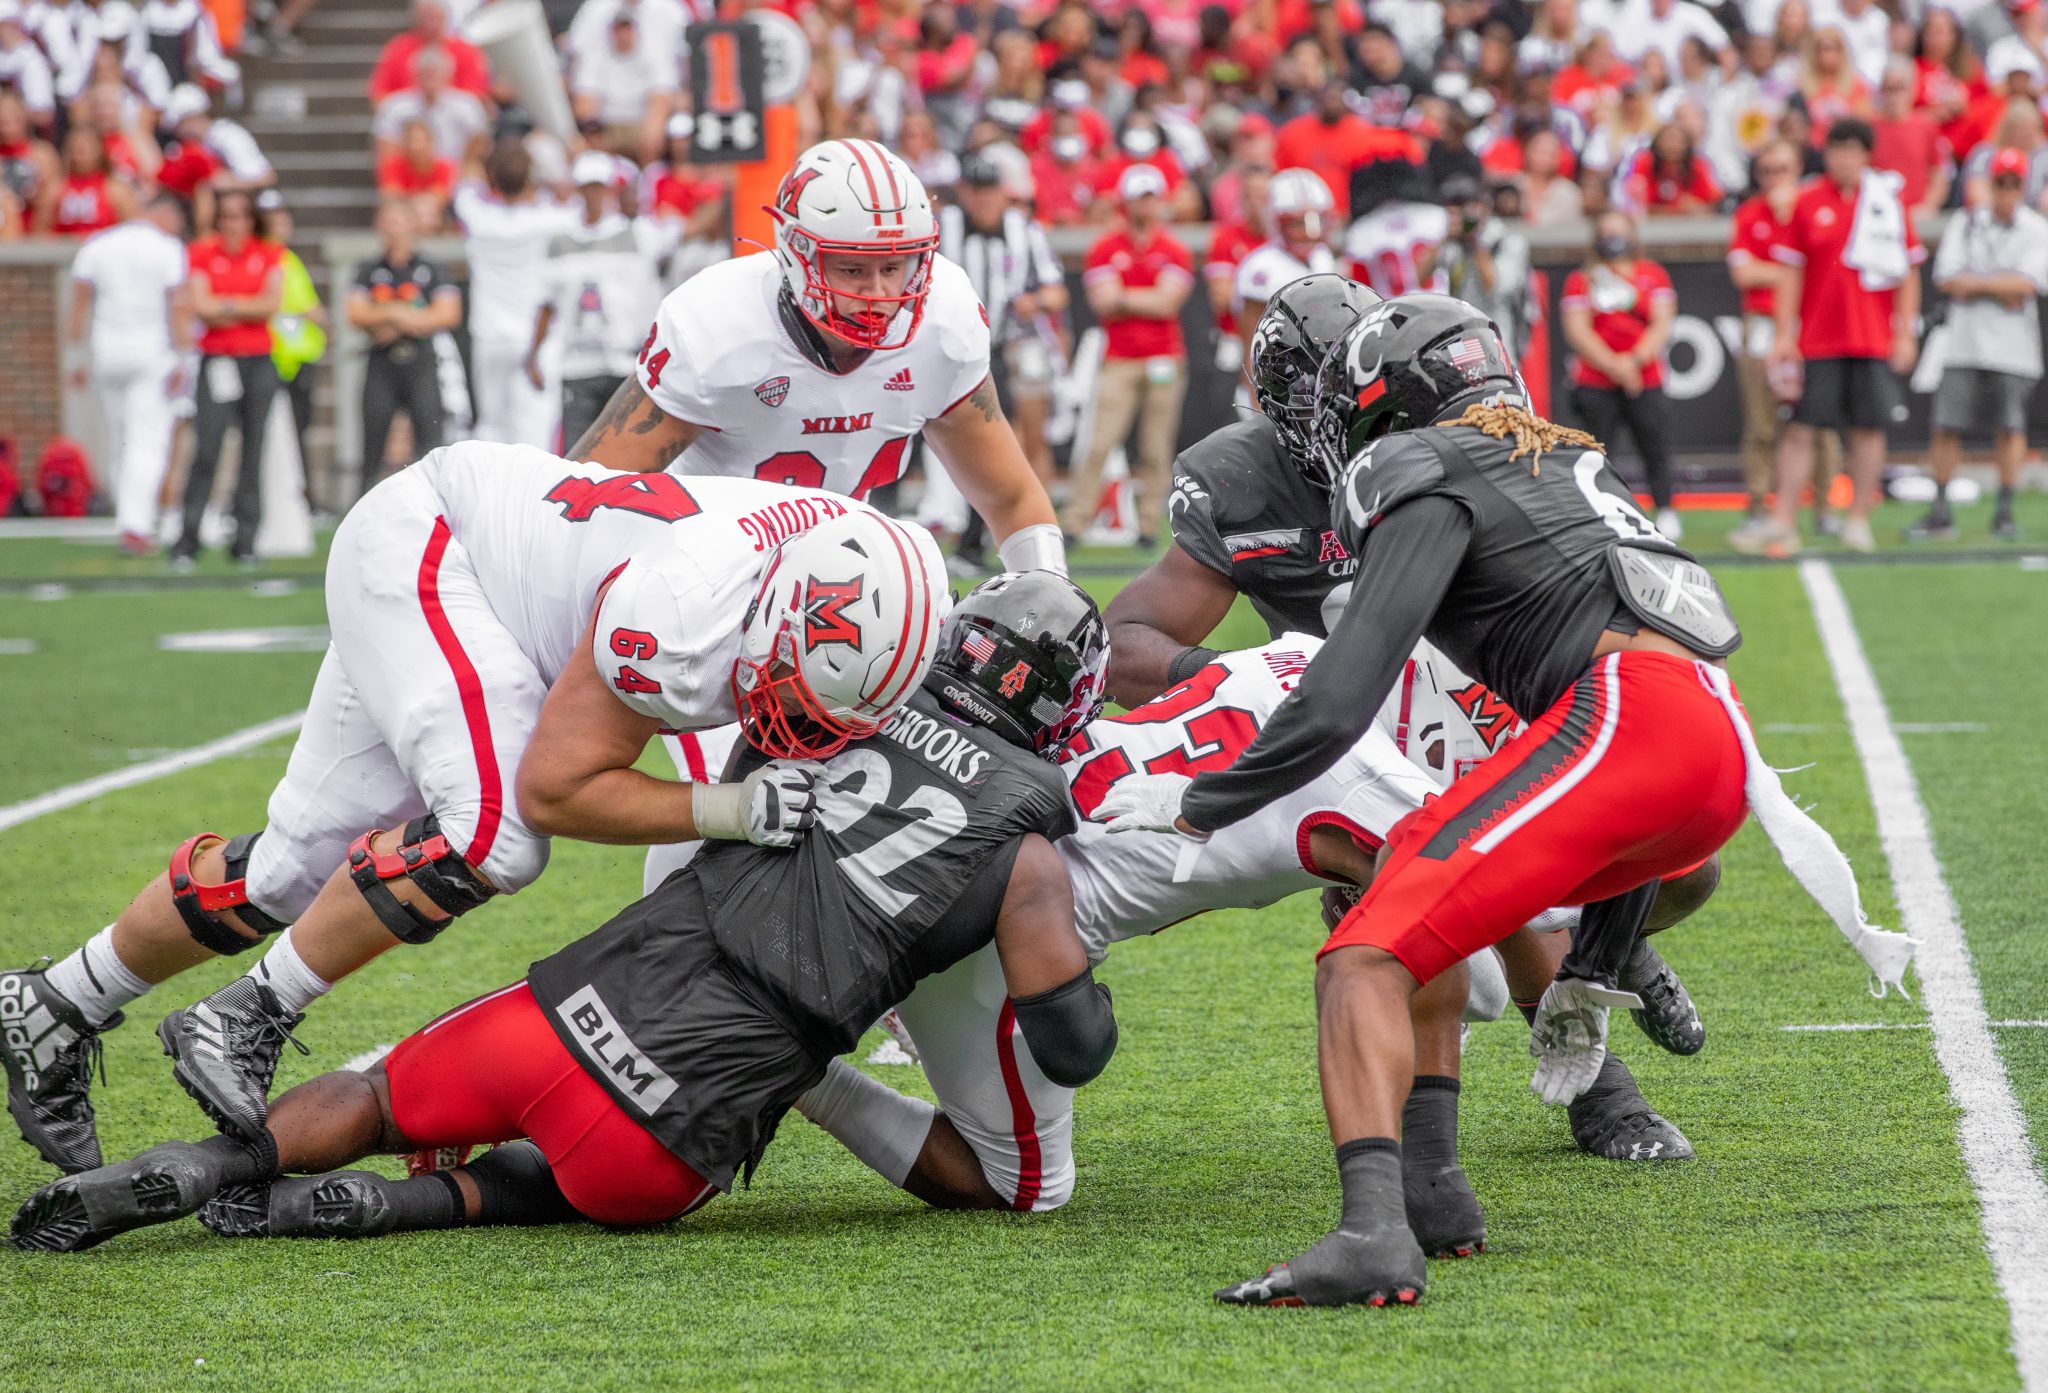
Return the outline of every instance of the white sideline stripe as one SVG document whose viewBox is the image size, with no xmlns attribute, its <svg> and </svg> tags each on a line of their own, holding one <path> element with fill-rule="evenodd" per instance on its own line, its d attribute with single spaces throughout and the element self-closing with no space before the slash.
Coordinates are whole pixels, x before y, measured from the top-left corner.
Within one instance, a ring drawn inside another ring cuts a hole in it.
<svg viewBox="0 0 2048 1393">
<path fill-rule="evenodd" d="M 1914 957 L 1937 1056 L 1961 1114 L 1959 1132 L 1962 1155 L 1983 1211 L 1983 1228 L 1993 1269 L 2010 1307 L 2013 1352 L 2023 1390 L 2048 1390 L 2048 1265 L 2039 1260 L 2048 1250 L 2048 1187 L 2035 1165 L 2024 1120 L 1993 1037 L 1954 901 L 1937 856 L 1927 812 L 1836 578 L 1827 564 L 1809 559 L 1798 567 L 1870 787 L 1881 842 L 1890 866 L 1903 929 L 1921 942 Z"/>
<path fill-rule="evenodd" d="M 362 1072 L 369 1069 L 384 1059 L 396 1046 L 391 1043 L 380 1043 L 346 1061 L 341 1068 L 346 1071 Z"/>
<path fill-rule="evenodd" d="M 1908 1022 L 1904 1023 L 1841 1023 L 1785 1025 L 1779 1028 L 1784 1032 L 1854 1032 L 1932 1029 L 1931 1022 Z M 2007 1019 L 1986 1022 L 1991 1028 L 2048 1028 L 2048 1020 L 2034 1019 Z"/>
<path fill-rule="evenodd" d="M 260 745 L 298 730 L 306 714 L 303 710 L 239 730 L 214 741 L 132 765 L 4 807 L 0 807 L 0 833 L 47 814 L 59 811 L 113 792 L 204 765 Z"/>
</svg>

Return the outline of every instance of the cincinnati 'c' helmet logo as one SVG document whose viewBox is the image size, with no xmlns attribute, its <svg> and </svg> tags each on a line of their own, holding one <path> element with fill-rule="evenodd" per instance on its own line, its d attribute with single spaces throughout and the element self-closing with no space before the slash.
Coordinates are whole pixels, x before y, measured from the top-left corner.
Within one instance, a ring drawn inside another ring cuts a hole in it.
<svg viewBox="0 0 2048 1393">
<path fill-rule="evenodd" d="M 808 654 L 824 643 L 844 643 L 857 647 L 863 642 L 858 621 L 846 613 L 846 607 L 860 600 L 863 594 L 864 578 L 858 576 L 848 582 L 823 581 L 815 578 L 810 579 L 805 601 L 804 649 Z"/>
</svg>

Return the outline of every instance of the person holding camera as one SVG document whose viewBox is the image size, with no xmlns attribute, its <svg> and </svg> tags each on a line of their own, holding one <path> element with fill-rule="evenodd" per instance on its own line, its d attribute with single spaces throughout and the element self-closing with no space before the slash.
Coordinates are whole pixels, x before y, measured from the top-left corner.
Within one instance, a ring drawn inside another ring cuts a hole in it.
<svg viewBox="0 0 2048 1393">
<path fill-rule="evenodd" d="M 1934 398 L 1931 460 L 1937 493 L 1925 517 L 1905 533 L 1907 541 L 1947 540 L 1957 535 L 1946 492 L 1959 464 L 1962 433 L 1982 425 L 1992 433 L 1999 484 L 1991 535 L 2004 540 L 2017 539 L 2012 500 L 2025 451 L 2028 406 L 2044 369 L 2037 299 L 2048 292 L 2048 219 L 2025 204 L 2028 156 L 2020 150 L 2002 149 L 1990 161 L 1990 206 L 1961 211 L 1945 229 L 1934 263 L 1933 280 L 1949 300 L 1943 372 Z"/>
<path fill-rule="evenodd" d="M 1449 236 L 1437 250 L 1437 271 L 1445 277 L 1447 293 L 1480 309 L 1499 327 L 1505 343 L 1518 361 L 1526 349 L 1529 330 L 1528 295 L 1530 252 L 1526 238 L 1495 213 L 1478 181 L 1465 174 L 1447 177 L 1440 191 L 1449 215 Z"/>
</svg>

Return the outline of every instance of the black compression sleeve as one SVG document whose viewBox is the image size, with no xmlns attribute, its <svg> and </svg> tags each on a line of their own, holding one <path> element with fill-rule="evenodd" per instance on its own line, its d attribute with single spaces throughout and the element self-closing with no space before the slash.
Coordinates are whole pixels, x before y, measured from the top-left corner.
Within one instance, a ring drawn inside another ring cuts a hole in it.
<svg viewBox="0 0 2048 1393">
<path fill-rule="evenodd" d="M 1199 774 L 1183 799 L 1182 816 L 1196 830 L 1212 831 L 1240 820 L 1325 773 L 1366 731 L 1457 572 L 1472 533 L 1471 520 L 1463 505 L 1448 497 L 1429 495 L 1396 506 L 1372 530 L 1347 608 L 1296 687 L 1275 711 L 1253 742 L 1229 769 Z"/>
<path fill-rule="evenodd" d="M 1045 992 L 1011 1000 L 1015 1018 L 1032 1057 L 1048 1080 L 1062 1087 L 1079 1088 L 1099 1075 L 1115 1051 L 1118 1035 L 1109 989 L 1093 980 L 1091 968 L 1085 968 L 1074 979 Z"/>
<path fill-rule="evenodd" d="M 1638 942 L 1660 888 L 1660 882 L 1653 880 L 1620 895 L 1586 905 L 1576 926 L 1571 930 L 1571 946 L 1559 969 L 1559 975 L 1597 981 L 1611 987 L 1618 983 L 1620 972 Z"/>
<path fill-rule="evenodd" d="M 1183 649 L 1169 662 L 1167 673 L 1168 685 L 1176 685 L 1189 679 L 1220 655 L 1218 650 L 1200 646 L 1192 646 Z"/>
</svg>

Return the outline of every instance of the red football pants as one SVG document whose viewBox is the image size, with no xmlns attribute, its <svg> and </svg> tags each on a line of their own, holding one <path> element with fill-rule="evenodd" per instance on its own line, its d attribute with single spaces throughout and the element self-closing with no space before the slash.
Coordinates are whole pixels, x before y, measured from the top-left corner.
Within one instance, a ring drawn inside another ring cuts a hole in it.
<svg viewBox="0 0 2048 1393">
<path fill-rule="evenodd" d="M 394 1122 L 410 1144 L 419 1149 L 532 1139 L 548 1159 L 565 1198 L 582 1216 L 607 1225 L 636 1225 L 667 1221 L 701 1205 L 717 1190 L 628 1115 L 574 1059 L 552 1028 L 523 980 L 450 1011 L 401 1042 L 384 1061 Z"/>
<path fill-rule="evenodd" d="M 1595 902 L 1701 863 L 1733 836 L 1746 816 L 1744 758 L 1737 734 L 1698 662 L 1641 649 L 1603 657 L 1538 720 L 1473 771 L 1392 828 L 1388 861 L 1321 951 L 1360 944 L 1386 949 L 1423 983 L 1482 948 L 1496 944 L 1547 907 Z"/>
</svg>

